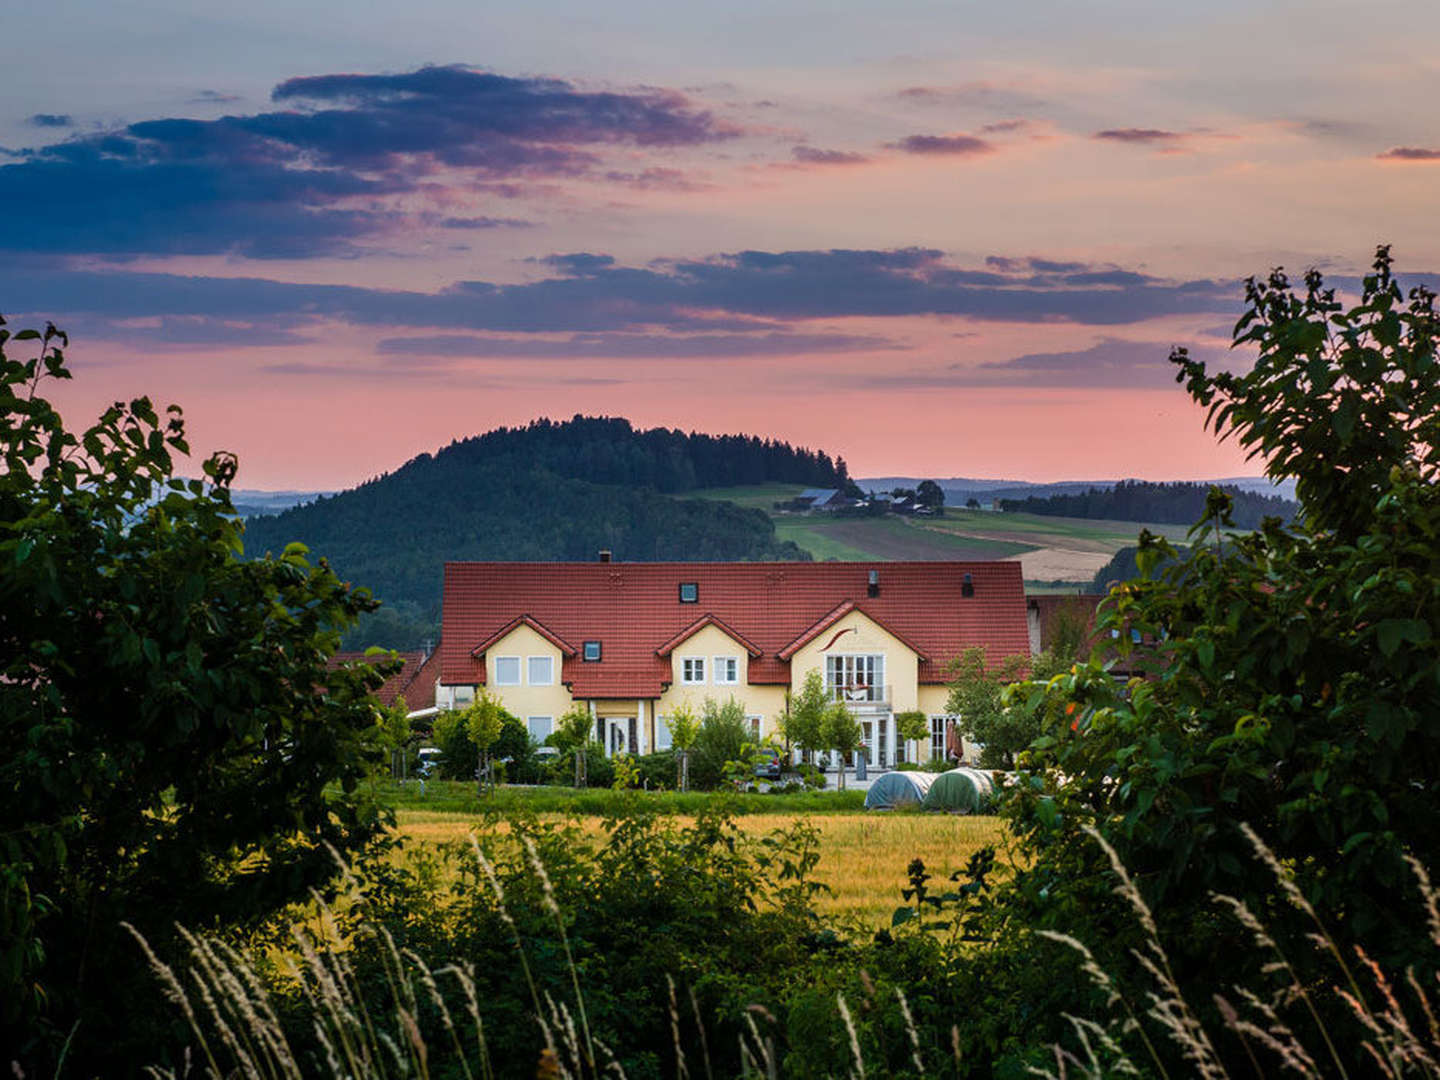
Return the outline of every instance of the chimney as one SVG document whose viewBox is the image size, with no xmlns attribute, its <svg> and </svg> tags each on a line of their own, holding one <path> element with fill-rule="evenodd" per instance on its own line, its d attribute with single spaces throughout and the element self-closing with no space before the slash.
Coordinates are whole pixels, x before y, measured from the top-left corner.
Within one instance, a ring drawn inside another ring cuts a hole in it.
<svg viewBox="0 0 1440 1080">
<path fill-rule="evenodd" d="M 964 573 L 962 581 L 962 597 L 973 597 L 975 591 L 971 573 Z"/>
<path fill-rule="evenodd" d="M 867 595 L 871 598 L 878 597 L 880 592 L 878 570 L 872 568 L 868 573 Z"/>
<path fill-rule="evenodd" d="M 601 563 L 610 563 L 612 560 L 612 552 L 608 549 L 601 549 L 598 553 L 598 561 Z"/>
</svg>

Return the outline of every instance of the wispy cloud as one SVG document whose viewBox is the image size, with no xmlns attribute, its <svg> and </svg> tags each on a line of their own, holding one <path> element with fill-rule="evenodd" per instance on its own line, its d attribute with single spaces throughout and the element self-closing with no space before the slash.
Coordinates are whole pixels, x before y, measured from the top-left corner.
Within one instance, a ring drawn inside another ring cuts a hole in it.
<svg viewBox="0 0 1440 1080">
<path fill-rule="evenodd" d="M 968 134 L 938 135 L 911 134 L 895 142 L 886 144 L 888 148 L 897 149 L 910 154 L 940 156 L 973 156 L 991 153 L 995 148 L 990 142 Z"/>
<path fill-rule="evenodd" d="M 70 114 L 37 113 L 27 117 L 26 122 L 29 126 L 41 128 L 66 128 L 72 126 L 72 118 Z"/>
<path fill-rule="evenodd" d="M 1129 144 L 1151 144 L 1164 143 L 1171 144 L 1184 140 L 1187 136 L 1183 133 L 1169 130 L 1149 128 L 1131 128 L 1108 129 L 1095 132 L 1092 137 L 1097 140 Z"/>
<path fill-rule="evenodd" d="M 1425 162 L 1440 161 L 1440 149 L 1419 147 L 1403 147 L 1395 147 L 1377 155 L 1379 160 L 1391 160 L 1413 162 Z"/>
<path fill-rule="evenodd" d="M 858 152 L 818 148 L 805 145 L 794 145 L 792 149 L 792 157 L 797 162 L 809 165 L 847 165 L 862 164 L 871 160 L 868 156 Z"/>
<path fill-rule="evenodd" d="M 524 339 L 455 335 L 391 338 L 382 340 L 376 348 L 381 354 L 485 358 L 555 358 L 698 359 L 804 355 L 864 351 L 887 351 L 907 348 L 898 342 L 880 336 L 827 333 L 771 332 L 748 334 L 699 334 L 691 335 L 619 333 L 577 334 L 560 339 Z"/>
</svg>

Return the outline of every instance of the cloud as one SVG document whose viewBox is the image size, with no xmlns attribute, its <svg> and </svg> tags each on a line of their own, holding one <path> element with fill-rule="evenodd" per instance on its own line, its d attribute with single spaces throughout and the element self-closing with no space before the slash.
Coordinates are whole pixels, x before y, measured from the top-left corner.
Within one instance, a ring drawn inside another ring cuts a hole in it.
<svg viewBox="0 0 1440 1080">
<path fill-rule="evenodd" d="M 1045 323 L 1119 327 L 1169 315 L 1214 315 L 1233 312 L 1240 297 L 1239 283 L 1205 280 L 1177 283 L 1118 268 L 1077 268 L 1057 260 L 1025 259 L 981 269 L 953 263 L 935 249 L 901 248 L 881 250 L 740 251 L 693 259 L 660 260 L 643 267 L 621 266 L 606 254 L 578 253 L 552 256 L 540 263 L 554 269 L 553 276 L 513 285 L 463 280 L 435 293 L 347 286 L 292 283 L 255 277 L 216 278 L 115 270 L 68 270 L 56 265 L 0 261 L 0 293 L 11 313 L 67 322 L 83 316 L 99 322 L 147 318 L 203 317 L 223 322 L 320 330 L 330 322 L 362 327 L 412 328 L 425 334 L 729 334 L 758 336 L 790 329 L 799 333 L 813 320 L 947 316 L 982 322 Z M 799 339 L 778 337 L 753 348 L 774 350 L 795 345 Z M 740 343 L 711 340 L 692 347 L 740 351 Z M 868 348 L 879 343 L 850 339 L 829 344 Z M 637 339 L 611 339 L 638 349 Z"/>
<path fill-rule="evenodd" d="M 211 89 L 202 89 L 187 101 L 191 104 L 228 104 L 242 100 L 239 95 L 229 94 Z"/>
<path fill-rule="evenodd" d="M 1083 262 L 1054 260 L 1037 257 L 1016 258 L 992 255 L 985 258 L 985 266 L 1009 273 L 1021 272 L 1027 269 L 1043 273 L 1072 273 L 1090 269 L 1089 265 Z"/>
<path fill-rule="evenodd" d="M 951 156 L 970 156 L 989 153 L 994 150 L 993 144 L 977 137 L 963 134 L 948 136 L 925 135 L 915 134 L 906 137 L 896 142 L 885 144 L 888 148 L 901 150 L 907 153 L 920 155 Z"/>
<path fill-rule="evenodd" d="M 1415 147 L 1395 147 L 1377 155 L 1379 160 L 1394 160 L 1416 162 L 1440 161 L 1440 149 Z"/>
<path fill-rule="evenodd" d="M 1175 369 L 1168 361 L 1172 344 L 1104 338 L 1088 348 L 1069 351 L 1024 354 L 1002 361 L 987 362 L 975 367 L 957 363 L 950 365 L 960 383 L 970 380 L 976 383 L 1062 387 L 1133 388 L 1158 388 L 1173 385 Z M 1208 346 L 1190 348 L 1192 358 L 1204 360 L 1213 367 L 1233 368 L 1240 355 Z"/>
<path fill-rule="evenodd" d="M 27 118 L 26 122 L 29 126 L 43 128 L 64 128 L 72 126 L 72 117 L 68 114 L 36 113 Z"/>
<path fill-rule="evenodd" d="M 680 335 L 625 333 L 576 334 L 560 340 L 542 340 L 450 335 L 383 339 L 376 348 L 381 354 L 485 358 L 595 358 L 670 359 L 805 355 L 809 354 L 902 349 L 906 347 L 884 337 L 846 334 L 769 332 L 756 334 L 712 334 Z"/>
<path fill-rule="evenodd" d="M 871 160 L 867 155 L 855 152 L 811 147 L 804 145 L 794 145 L 792 149 L 792 156 L 796 162 L 812 165 L 843 165 L 862 164 Z"/>
<path fill-rule="evenodd" d="M 969 107 L 1001 112 L 1029 111 L 1048 104 L 1042 99 L 1023 90 L 986 81 L 972 81 L 966 83 L 944 86 L 913 86 L 902 89 L 893 96 L 904 103 L 932 107 Z"/>
<path fill-rule="evenodd" d="M 1147 128 L 1122 128 L 1097 131 L 1092 137 L 1096 140 L 1130 144 L 1146 144 L 1175 143 L 1188 137 L 1184 134 L 1168 130 Z"/>
<path fill-rule="evenodd" d="M 981 129 L 982 133 L 990 134 L 1009 133 L 1021 130 L 1029 126 L 1029 121 L 1021 118 L 1013 118 L 983 125 Z"/>
<path fill-rule="evenodd" d="M 527 228 L 534 227 L 534 223 L 523 219 L 481 216 L 477 217 L 451 217 L 438 218 L 437 223 L 440 227 L 450 229 L 475 230 L 501 228 Z"/>
<path fill-rule="evenodd" d="M 555 78 L 511 78 L 461 67 L 430 67 L 399 75 L 328 75 L 292 79 L 280 84 L 271 96 L 286 109 L 207 120 L 165 117 L 22 152 L 20 161 L 0 166 L 0 205 L 24 205 L 27 209 L 0 233 L 0 250 L 112 255 L 233 253 L 253 257 L 304 257 L 351 253 L 357 242 L 411 219 L 401 197 L 421 190 L 440 171 L 462 170 L 476 188 L 526 184 L 592 173 L 606 146 L 671 147 L 731 138 L 735 131 L 671 91 L 586 92 Z M 678 186 L 685 181 L 675 170 L 645 169 L 622 177 L 637 186 Z"/>
</svg>

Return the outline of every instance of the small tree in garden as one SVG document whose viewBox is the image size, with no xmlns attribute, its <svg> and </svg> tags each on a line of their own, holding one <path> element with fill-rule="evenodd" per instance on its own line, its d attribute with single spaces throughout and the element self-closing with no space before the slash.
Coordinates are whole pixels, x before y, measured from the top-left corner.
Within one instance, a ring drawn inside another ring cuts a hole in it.
<svg viewBox="0 0 1440 1080">
<path fill-rule="evenodd" d="M 393 705 L 379 708 L 377 719 L 378 741 L 389 753 L 390 772 L 393 779 L 398 779 L 401 775 L 401 764 L 406 745 L 412 736 L 405 699 L 401 695 Z"/>
<path fill-rule="evenodd" d="M 680 791 L 688 791 L 689 777 L 689 757 L 700 730 L 700 721 L 688 704 L 682 704 L 674 710 L 669 720 L 672 745 L 676 753 L 677 765 L 677 786 Z"/>
<path fill-rule="evenodd" d="M 476 778 L 478 791 L 483 792 L 487 785 L 493 788 L 493 768 L 490 758 L 492 748 L 498 739 L 505 722 L 511 716 L 504 708 L 499 699 L 486 688 L 482 688 L 474 701 L 463 713 L 466 731 L 477 752 Z"/>
<path fill-rule="evenodd" d="M 800 749 L 807 760 L 814 751 L 825 748 L 823 729 L 825 714 L 831 703 L 831 695 L 827 692 L 820 671 L 813 669 L 806 674 L 798 694 L 793 695 L 790 701 L 788 714 L 785 719 L 785 733 L 790 742 Z"/>
<path fill-rule="evenodd" d="M 917 742 L 928 739 L 930 732 L 928 716 L 922 711 L 916 710 L 910 710 L 895 714 L 896 729 L 903 746 L 913 741 Z"/>
<path fill-rule="evenodd" d="M 837 786 L 843 790 L 846 785 L 846 768 L 853 755 L 862 743 L 862 728 L 844 701 L 833 701 L 826 709 L 822 723 L 822 742 L 837 753 L 839 764 Z"/>
<path fill-rule="evenodd" d="M 586 755 L 596 721 L 584 703 L 577 703 L 558 719 L 549 741 L 563 753 L 574 753 L 575 760 L 574 786 L 578 788 L 587 786 Z"/>
<path fill-rule="evenodd" d="M 1004 687 L 1025 674 L 1027 657 L 1013 656 L 1005 658 L 997 669 L 988 667 L 985 647 L 973 647 L 965 650 L 952 666 L 955 677 L 951 685 L 946 707 L 948 712 L 960 715 L 959 728 L 968 739 L 982 746 L 980 765 L 989 768 L 1013 769 L 1016 755 L 1027 747 L 1041 732 L 1041 719 L 1027 710 L 1007 705 L 1003 699 Z M 1037 678 L 1050 673 L 1031 671 Z"/>
</svg>

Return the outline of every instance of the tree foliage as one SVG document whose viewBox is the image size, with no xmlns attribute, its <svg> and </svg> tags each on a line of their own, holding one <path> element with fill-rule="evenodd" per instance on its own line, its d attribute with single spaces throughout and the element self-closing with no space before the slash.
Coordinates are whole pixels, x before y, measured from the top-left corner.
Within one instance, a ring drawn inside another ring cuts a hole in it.
<svg viewBox="0 0 1440 1080">
<path fill-rule="evenodd" d="M 838 761 L 838 777 L 837 784 L 842 790 L 846 785 L 846 768 L 856 750 L 861 746 L 863 737 L 861 725 L 844 701 L 835 700 L 828 704 L 822 718 L 822 740 L 825 746 L 836 753 Z"/>
<path fill-rule="evenodd" d="M 1440 493 L 1435 484 L 1440 432 L 1440 377 L 1434 295 L 1420 286 L 1403 296 L 1382 247 L 1357 305 L 1345 308 L 1313 271 L 1297 293 L 1281 271 L 1251 282 L 1235 340 L 1259 346 L 1259 359 L 1246 375 L 1211 374 L 1179 349 L 1172 357 L 1192 397 L 1207 407 L 1214 430 L 1264 458 L 1271 478 L 1296 477 L 1302 512 L 1294 525 L 1272 520 L 1250 535 L 1229 534 L 1231 497 L 1215 491 L 1183 557 L 1165 541 L 1142 534 L 1139 578 L 1114 591 L 1101 627 L 1121 631 L 1120 647 L 1148 652 L 1151 676 L 1118 688 L 1097 660 L 1023 692 L 1026 706 L 1046 727 L 1028 756 L 1037 771 L 1012 810 L 1032 864 L 1014 891 L 1032 925 L 1064 927 L 1089 943 L 1120 946 L 1105 959 L 1124 969 L 1134 922 L 1115 910 L 1102 858 L 1078 826 L 1093 823 L 1114 845 L 1156 914 L 1183 982 L 1199 1001 L 1235 983 L 1265 985 L 1264 957 L 1232 944 L 1242 932 L 1216 917 L 1211 892 L 1237 897 L 1265 917 L 1275 937 L 1299 937 L 1313 928 L 1288 904 L 1274 901 L 1273 879 L 1240 829 L 1248 823 L 1293 873 L 1301 894 L 1321 912 L 1343 955 L 1362 942 L 1368 956 L 1398 975 L 1410 964 L 1424 983 L 1436 967 L 1410 856 L 1431 867 L 1440 863 L 1440 638 Z M 1060 788 L 1043 778 L 1050 769 L 1071 779 Z M 1131 645 L 1132 628 L 1150 645 Z"/>
<path fill-rule="evenodd" d="M 244 926 L 326 882 L 335 868 L 325 845 L 349 851 L 372 838 L 380 821 L 355 793 L 379 757 L 373 691 L 392 670 L 386 663 L 326 671 L 342 632 L 375 604 L 293 544 L 275 558 L 241 560 L 241 528 L 228 498 L 237 462 L 221 453 L 203 463 L 204 480 L 175 477 L 174 456 L 189 454 L 179 407 L 158 411 L 146 397 L 114 404 L 84 433 L 72 433 L 40 392 L 50 380 L 68 379 L 65 334 L 53 328 L 0 335 L 0 787 L 0 1043 L 33 1074 L 53 1072 L 56 1046 L 80 1024 L 66 1067 L 77 1075 L 107 1074 L 130 1040 L 154 1034 L 140 1004 L 153 1002 L 139 952 L 119 923 L 129 921 L 167 953 L 175 923 Z M 26 360 L 6 357 L 4 347 L 35 351 Z"/>
<path fill-rule="evenodd" d="M 818 669 L 812 669 L 806 673 L 799 692 L 791 698 L 788 712 L 784 721 L 784 734 L 792 744 L 807 754 L 827 748 L 824 739 L 824 720 L 832 695 L 826 691 L 823 678 Z"/>
</svg>

